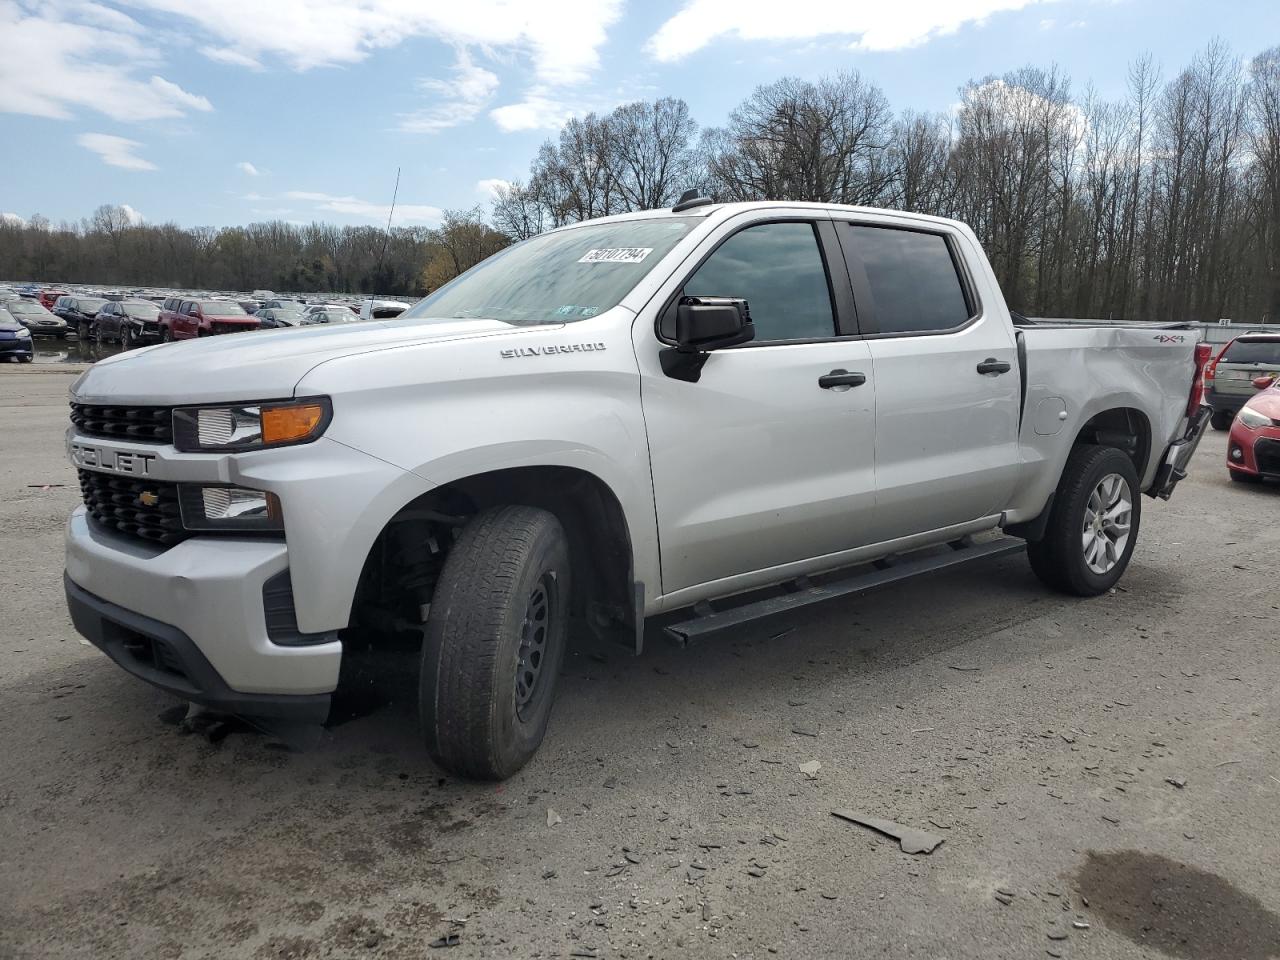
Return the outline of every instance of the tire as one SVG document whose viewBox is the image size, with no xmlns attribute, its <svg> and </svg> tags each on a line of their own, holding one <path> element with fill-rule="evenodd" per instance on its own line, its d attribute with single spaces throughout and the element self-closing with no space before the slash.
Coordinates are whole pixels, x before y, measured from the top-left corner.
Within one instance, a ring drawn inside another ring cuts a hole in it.
<svg viewBox="0 0 1280 960">
<path fill-rule="evenodd" d="M 1229 430 L 1236 414 L 1226 410 L 1214 410 L 1211 415 L 1210 419 L 1210 423 L 1213 428 L 1218 431 L 1224 431 Z"/>
<path fill-rule="evenodd" d="M 20 358 L 20 363 L 32 363 L 34 359 L 33 355 L 28 355 Z"/>
<path fill-rule="evenodd" d="M 424 639 L 419 696 L 420 725 L 427 750 L 441 767 L 456 774 L 478 780 L 501 780 L 515 773 L 533 756 L 545 735 L 566 645 L 571 583 L 567 537 L 555 515 L 528 506 L 503 506 L 481 512 L 464 527 L 447 557 L 433 596 Z"/>
<path fill-rule="evenodd" d="M 1234 470 L 1229 470 L 1228 472 L 1232 481 L 1245 484 L 1258 484 L 1262 482 L 1263 478 L 1257 474 L 1252 474 Z"/>
<path fill-rule="evenodd" d="M 1094 596 L 1106 592 L 1120 579 L 1131 557 L 1139 531 L 1141 512 L 1141 493 L 1135 468 L 1129 457 L 1117 448 L 1080 444 L 1072 450 L 1060 478 L 1043 540 L 1028 543 L 1028 555 L 1033 571 L 1048 586 L 1058 591 L 1079 596 Z M 1108 499 L 1113 480 L 1117 480 L 1117 499 L 1127 499 L 1129 524 L 1121 544 L 1118 536 L 1125 512 L 1114 513 L 1116 523 L 1099 525 L 1087 531 L 1085 522 L 1092 514 L 1091 501 L 1097 493 Z M 1101 487 L 1105 479 L 1109 487 Z"/>
<path fill-rule="evenodd" d="M 161 342 L 166 343 L 173 342 L 174 337 L 171 328 L 168 326 L 162 327 Z"/>
</svg>

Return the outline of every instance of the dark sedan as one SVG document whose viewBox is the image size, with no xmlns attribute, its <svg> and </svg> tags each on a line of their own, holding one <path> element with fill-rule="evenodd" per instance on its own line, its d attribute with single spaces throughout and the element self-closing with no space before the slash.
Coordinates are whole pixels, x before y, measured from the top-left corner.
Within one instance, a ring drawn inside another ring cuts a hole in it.
<svg viewBox="0 0 1280 960">
<path fill-rule="evenodd" d="M 65 294 L 57 298 L 52 309 L 53 314 L 64 319 L 71 331 L 76 332 L 81 340 L 88 340 L 94 319 L 101 308 L 108 301 L 102 297 L 92 297 L 69 294 Z"/>
<path fill-rule="evenodd" d="M 20 299 L 5 302 L 4 304 L 12 318 L 20 323 L 33 334 L 50 335 L 63 340 L 69 331 L 66 321 L 54 315 L 37 301 L 33 300 Z"/>
<path fill-rule="evenodd" d="M 270 329 L 299 326 L 303 316 L 302 311 L 283 307 L 261 309 L 254 315 L 260 320 L 260 329 Z"/>
<path fill-rule="evenodd" d="M 107 302 L 100 309 L 93 323 L 93 335 L 99 341 L 117 341 L 126 350 L 145 343 L 161 342 L 161 327 L 159 321 L 160 309 L 155 303 L 139 300 L 125 300 L 118 302 Z"/>
<path fill-rule="evenodd" d="M 25 325 L 15 319 L 8 309 L 10 302 L 0 303 L 0 360 L 16 360 L 20 362 L 32 362 L 34 357 L 31 334 Z"/>
</svg>

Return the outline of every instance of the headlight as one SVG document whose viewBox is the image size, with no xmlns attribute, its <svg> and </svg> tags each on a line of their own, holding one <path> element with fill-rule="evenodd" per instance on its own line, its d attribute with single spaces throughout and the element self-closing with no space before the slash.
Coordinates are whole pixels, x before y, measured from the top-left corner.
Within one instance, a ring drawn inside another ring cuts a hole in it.
<svg viewBox="0 0 1280 960">
<path fill-rule="evenodd" d="M 193 531 L 283 531 L 283 518 L 279 500 L 274 494 L 242 487 L 215 485 L 179 484 L 179 502 L 183 527 Z"/>
<path fill-rule="evenodd" d="M 1239 420 L 1247 427 L 1251 429 L 1256 429 L 1267 426 L 1271 426 L 1273 422 L 1271 418 L 1261 413 L 1246 407 L 1241 409 L 1238 415 Z"/>
<path fill-rule="evenodd" d="M 15 334 L 18 339 L 29 338 L 31 335 L 29 329 L 22 327 L 16 331 Z"/>
<path fill-rule="evenodd" d="M 180 408 L 173 411 L 174 444 L 180 450 L 188 452 L 211 451 L 243 451 L 310 442 L 321 435 L 331 419 L 331 407 L 328 398 L 319 397 L 292 401 L 267 402 L 251 404 Z"/>
</svg>

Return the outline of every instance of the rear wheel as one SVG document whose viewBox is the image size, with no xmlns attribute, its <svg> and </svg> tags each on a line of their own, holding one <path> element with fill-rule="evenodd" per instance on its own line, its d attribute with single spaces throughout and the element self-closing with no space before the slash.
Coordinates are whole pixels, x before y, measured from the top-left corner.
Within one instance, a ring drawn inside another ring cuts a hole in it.
<svg viewBox="0 0 1280 960">
<path fill-rule="evenodd" d="M 1234 418 L 1234 413 L 1227 410 L 1214 410 L 1211 415 L 1210 420 L 1210 424 L 1216 430 L 1221 431 L 1225 431 L 1229 429 Z"/>
<path fill-rule="evenodd" d="M 163 343 L 169 343 L 173 341 L 173 334 L 171 329 L 168 325 L 162 328 L 161 339 Z"/>
<path fill-rule="evenodd" d="M 1137 540 L 1141 509 L 1139 481 L 1133 463 L 1126 454 L 1115 448 L 1080 444 L 1070 454 L 1058 486 L 1043 540 L 1028 543 L 1028 555 L 1033 571 L 1047 585 L 1060 591 L 1081 596 L 1099 595 L 1114 586 L 1126 568 Z"/>
<path fill-rule="evenodd" d="M 419 708 L 423 737 L 430 755 L 445 769 L 474 779 L 499 780 L 514 774 L 533 756 L 545 735 L 567 639 L 570 572 L 567 539 L 558 519 L 547 511 L 525 506 L 502 506 L 480 513 L 465 527 L 451 549 L 434 592 L 423 646 Z"/>
</svg>

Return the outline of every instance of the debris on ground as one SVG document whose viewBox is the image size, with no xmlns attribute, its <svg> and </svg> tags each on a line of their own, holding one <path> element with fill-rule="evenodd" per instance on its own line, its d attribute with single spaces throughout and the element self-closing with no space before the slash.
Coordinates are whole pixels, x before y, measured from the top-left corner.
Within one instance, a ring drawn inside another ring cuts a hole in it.
<svg viewBox="0 0 1280 960">
<path fill-rule="evenodd" d="M 454 947 L 459 945 L 461 940 L 460 935 L 456 933 L 448 933 L 427 944 L 431 948 L 437 948 Z"/>
<path fill-rule="evenodd" d="M 551 827 L 563 822 L 563 818 L 552 808 L 548 807 L 546 813 L 546 826 Z"/>
<path fill-rule="evenodd" d="M 821 762 L 815 759 L 799 765 L 799 770 L 806 775 L 809 780 L 817 779 L 817 774 L 822 765 Z"/>
<path fill-rule="evenodd" d="M 816 725 L 796 725 L 791 728 L 794 734 L 811 737 L 818 737 L 820 728 Z"/>
<path fill-rule="evenodd" d="M 915 828 L 901 825 L 885 819 L 871 817 L 851 810 L 837 810 L 832 812 L 833 816 L 861 825 L 898 840 L 902 851 L 909 854 L 930 853 L 944 841 L 943 837 Z"/>
<path fill-rule="evenodd" d="M 1181 778 L 1167 777 L 1164 781 L 1178 789 L 1185 788 L 1187 781 Z"/>
</svg>

